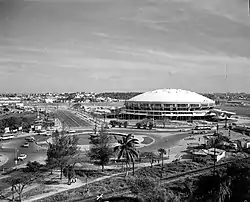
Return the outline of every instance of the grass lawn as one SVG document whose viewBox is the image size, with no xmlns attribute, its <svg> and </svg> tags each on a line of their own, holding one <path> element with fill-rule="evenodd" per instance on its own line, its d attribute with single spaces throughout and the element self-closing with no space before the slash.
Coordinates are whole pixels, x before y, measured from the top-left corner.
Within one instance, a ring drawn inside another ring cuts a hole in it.
<svg viewBox="0 0 250 202">
<path fill-rule="evenodd" d="M 229 106 L 223 105 L 218 107 L 220 108 L 220 109 L 229 111 L 237 113 L 235 114 L 237 115 L 250 117 L 250 107 L 248 106 Z"/>
<path fill-rule="evenodd" d="M 143 144 L 149 144 L 153 142 L 153 139 L 150 137 L 143 137 L 144 140 L 140 143 Z"/>
</svg>

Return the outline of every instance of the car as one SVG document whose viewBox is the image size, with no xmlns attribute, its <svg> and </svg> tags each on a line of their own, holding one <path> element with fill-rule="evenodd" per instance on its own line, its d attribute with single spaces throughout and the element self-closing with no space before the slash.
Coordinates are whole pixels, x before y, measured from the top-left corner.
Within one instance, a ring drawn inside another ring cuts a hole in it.
<svg viewBox="0 0 250 202">
<path fill-rule="evenodd" d="M 52 136 L 52 133 L 50 132 L 46 132 L 40 135 L 48 136 Z"/>
<path fill-rule="evenodd" d="M 25 154 L 20 154 L 17 158 L 17 160 L 21 160 L 22 161 L 26 159 L 27 157 L 27 155 Z"/>
<path fill-rule="evenodd" d="M 47 132 L 45 131 L 41 132 L 39 132 L 39 135 L 42 135 L 47 136 Z"/>
<path fill-rule="evenodd" d="M 25 140 L 29 142 L 34 142 L 35 140 L 35 138 L 33 137 L 26 137 Z"/>
<path fill-rule="evenodd" d="M 27 142 L 26 142 L 21 146 L 27 148 L 29 147 L 29 143 Z"/>
</svg>

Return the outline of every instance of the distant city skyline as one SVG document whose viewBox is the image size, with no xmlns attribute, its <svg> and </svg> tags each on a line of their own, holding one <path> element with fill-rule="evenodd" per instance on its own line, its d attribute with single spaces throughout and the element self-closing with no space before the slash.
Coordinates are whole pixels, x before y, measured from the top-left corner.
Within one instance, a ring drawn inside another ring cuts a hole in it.
<svg viewBox="0 0 250 202">
<path fill-rule="evenodd" d="M 248 1 L 220 0 L 175 0 L 155 1 L 135 0 L 35 0 L 1 0 L 0 8 L 0 93 L 14 93 L 23 92 L 27 93 L 46 92 L 78 92 L 82 91 L 91 92 L 143 92 L 163 88 L 178 88 L 202 93 L 213 92 L 244 92 L 249 93 L 250 79 L 250 22 L 247 9 Z"/>
</svg>

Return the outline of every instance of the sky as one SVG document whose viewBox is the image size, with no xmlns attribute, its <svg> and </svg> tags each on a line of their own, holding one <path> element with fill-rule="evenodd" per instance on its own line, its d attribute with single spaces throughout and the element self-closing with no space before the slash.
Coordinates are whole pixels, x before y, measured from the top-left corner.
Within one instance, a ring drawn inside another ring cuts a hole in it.
<svg viewBox="0 0 250 202">
<path fill-rule="evenodd" d="M 102 92 L 111 91 L 145 91 L 162 88 L 177 88 L 201 92 L 250 92 L 250 20 L 247 0 L 128 0 L 0 0 L 0 92 L 61 92 L 84 91 Z"/>
</svg>

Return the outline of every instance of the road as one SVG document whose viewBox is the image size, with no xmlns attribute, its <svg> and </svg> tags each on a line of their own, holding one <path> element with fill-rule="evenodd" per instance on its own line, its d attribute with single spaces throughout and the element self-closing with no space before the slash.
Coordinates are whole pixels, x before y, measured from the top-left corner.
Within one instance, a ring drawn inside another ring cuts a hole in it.
<svg viewBox="0 0 250 202">
<path fill-rule="evenodd" d="M 68 127 L 70 128 L 73 127 L 90 127 L 91 125 L 90 123 L 74 114 L 74 112 L 72 112 L 65 110 L 57 110 L 56 114 L 57 114 L 58 119 Z"/>
<path fill-rule="evenodd" d="M 45 159 L 47 154 L 45 149 L 40 149 L 42 148 L 35 143 L 36 142 L 31 142 L 29 143 L 29 147 L 27 148 L 22 147 L 22 146 L 26 141 L 25 142 L 25 137 L 18 137 L 20 138 L 15 138 L 11 140 L 7 140 L 2 142 L 2 147 L 0 150 L 0 154 L 3 154 L 7 156 L 9 158 L 8 159 L 7 163 L 2 166 L 0 166 L 0 170 L 2 170 L 4 168 L 10 168 L 16 166 L 15 163 L 14 159 L 15 157 L 20 155 L 21 154 L 26 154 L 27 156 L 27 158 L 23 161 L 18 161 L 17 166 L 22 164 L 26 164 L 29 161 L 33 161 L 38 160 Z M 37 140 L 43 138 L 43 140 L 47 138 L 48 137 L 41 137 L 37 136 L 36 139 Z"/>
</svg>

